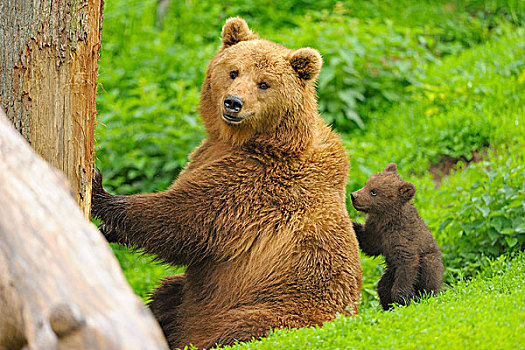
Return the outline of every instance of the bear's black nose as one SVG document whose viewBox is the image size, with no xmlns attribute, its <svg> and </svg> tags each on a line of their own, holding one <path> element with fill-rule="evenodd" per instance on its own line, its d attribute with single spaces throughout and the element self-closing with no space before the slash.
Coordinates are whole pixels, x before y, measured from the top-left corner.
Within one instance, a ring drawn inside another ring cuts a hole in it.
<svg viewBox="0 0 525 350">
<path fill-rule="evenodd" d="M 355 201 L 355 197 L 356 197 L 354 193 L 351 193 L 351 198 L 352 202 Z"/>
<path fill-rule="evenodd" d="M 224 103 L 224 105 L 228 113 L 236 113 L 240 112 L 243 106 L 243 103 L 241 98 L 237 96 L 233 95 L 229 95 L 225 98 Z"/>
</svg>

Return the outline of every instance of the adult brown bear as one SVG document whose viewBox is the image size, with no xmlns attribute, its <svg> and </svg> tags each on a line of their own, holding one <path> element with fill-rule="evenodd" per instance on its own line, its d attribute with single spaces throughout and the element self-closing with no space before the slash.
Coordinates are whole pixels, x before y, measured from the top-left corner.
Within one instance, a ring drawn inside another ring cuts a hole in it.
<svg viewBox="0 0 525 350">
<path fill-rule="evenodd" d="M 200 111 L 209 137 L 190 155 L 190 162 L 168 190 L 156 193 L 114 197 L 103 190 L 101 174 L 94 177 L 92 213 L 104 221 L 101 229 L 108 239 L 139 247 L 172 264 L 187 265 L 187 273 L 168 278 L 154 293 L 150 305 L 172 348 L 193 344 L 199 348 L 259 338 L 275 327 L 298 327 L 318 325 L 338 315 L 357 313 L 362 276 L 356 238 L 345 207 L 345 187 L 348 169 L 347 157 L 339 138 L 318 115 L 314 84 L 323 63 L 320 54 L 310 47 L 294 50 L 258 38 L 241 18 L 229 18 L 222 30 L 222 45 L 211 61 L 202 87 Z"/>
</svg>

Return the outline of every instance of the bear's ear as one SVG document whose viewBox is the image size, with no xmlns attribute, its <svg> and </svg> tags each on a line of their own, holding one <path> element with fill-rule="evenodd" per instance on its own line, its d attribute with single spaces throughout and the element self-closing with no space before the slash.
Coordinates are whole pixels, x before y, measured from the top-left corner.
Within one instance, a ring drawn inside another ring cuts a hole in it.
<svg viewBox="0 0 525 350">
<path fill-rule="evenodd" d="M 406 202 L 410 201 L 414 196 L 416 191 L 416 187 L 412 183 L 404 182 L 399 188 L 399 196 Z"/>
<path fill-rule="evenodd" d="M 309 81 L 315 79 L 319 73 L 321 69 L 322 65 L 322 58 L 320 54 L 317 50 L 310 48 L 302 48 L 296 50 L 292 52 L 288 58 L 289 61 L 294 70 L 296 71 L 301 79 Z"/>
<path fill-rule="evenodd" d="M 383 171 L 386 172 L 392 172 L 397 173 L 397 165 L 395 163 L 391 163 L 389 164 L 385 167 Z"/>
<path fill-rule="evenodd" d="M 221 36 L 222 36 L 221 40 L 225 47 L 229 47 L 243 41 L 258 39 L 257 34 L 253 33 L 247 24 L 245 20 L 239 17 L 233 17 L 228 19 L 222 29 Z"/>
</svg>

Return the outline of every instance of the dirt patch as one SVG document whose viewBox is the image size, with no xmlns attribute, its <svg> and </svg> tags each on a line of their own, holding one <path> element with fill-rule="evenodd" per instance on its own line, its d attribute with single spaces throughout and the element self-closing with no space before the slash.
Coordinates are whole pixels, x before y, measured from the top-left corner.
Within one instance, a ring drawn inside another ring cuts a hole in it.
<svg viewBox="0 0 525 350">
<path fill-rule="evenodd" d="M 462 161 L 467 168 L 471 163 L 476 163 L 486 158 L 487 154 L 487 150 L 482 150 L 474 151 L 471 159 L 467 159 L 466 157 L 453 158 L 449 156 L 442 156 L 440 160 L 430 166 L 429 171 L 433 176 L 433 180 L 436 188 L 440 186 L 442 179 L 446 176 L 448 176 L 458 162 Z"/>
</svg>

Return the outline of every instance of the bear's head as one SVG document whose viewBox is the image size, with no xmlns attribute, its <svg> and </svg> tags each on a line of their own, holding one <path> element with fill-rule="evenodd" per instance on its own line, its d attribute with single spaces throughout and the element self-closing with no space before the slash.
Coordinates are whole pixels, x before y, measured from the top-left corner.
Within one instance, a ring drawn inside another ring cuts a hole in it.
<svg viewBox="0 0 525 350">
<path fill-rule="evenodd" d="M 383 172 L 378 173 L 371 176 L 366 183 L 365 187 L 351 194 L 352 203 L 356 210 L 368 213 L 376 213 L 384 215 L 394 212 L 401 208 L 414 197 L 416 190 L 415 186 L 411 183 L 406 182 L 401 179 L 397 172 L 397 167 L 395 163 L 391 163 L 386 166 Z"/>
<path fill-rule="evenodd" d="M 318 116 L 315 92 L 315 80 L 319 73 L 322 65 L 322 59 L 318 51 L 308 48 L 293 50 L 272 42 L 260 39 L 248 26 L 242 18 L 236 17 L 227 20 L 222 30 L 222 45 L 210 62 L 202 88 L 200 111 L 210 138 L 216 138 L 234 145 L 240 145 L 250 142 L 259 142 L 290 150 L 304 148 L 311 138 L 311 127 Z"/>
</svg>

